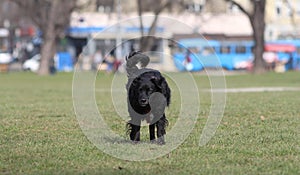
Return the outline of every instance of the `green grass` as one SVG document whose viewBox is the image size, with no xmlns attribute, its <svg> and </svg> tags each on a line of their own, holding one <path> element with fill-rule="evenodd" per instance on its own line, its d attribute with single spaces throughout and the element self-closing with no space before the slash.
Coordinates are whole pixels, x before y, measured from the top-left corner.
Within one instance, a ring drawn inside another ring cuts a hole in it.
<svg viewBox="0 0 300 175">
<path fill-rule="evenodd" d="M 44 77 L 37 76 L 31 73 L 9 73 L 0 75 L 0 174 L 300 174 L 300 100 L 299 91 L 242 93 L 228 93 L 227 102 L 223 119 L 214 137 L 203 147 L 198 146 L 200 134 L 208 116 L 211 103 L 210 94 L 200 90 L 210 87 L 206 76 L 195 74 L 194 76 L 200 91 L 201 107 L 197 123 L 192 132 L 182 145 L 168 154 L 155 160 L 134 162 L 118 159 L 104 153 L 88 140 L 81 130 L 76 118 L 73 108 L 72 95 L 72 73 L 61 73 L 54 76 Z M 270 73 L 263 75 L 235 75 L 226 77 L 227 87 L 231 88 L 246 87 L 300 87 L 300 72 L 290 72 L 283 74 Z M 111 95 L 106 91 L 112 81 L 113 75 L 99 74 L 96 81 L 96 89 L 104 89 L 104 91 L 96 91 L 96 101 L 101 112 L 105 114 L 106 121 L 113 131 L 125 137 L 124 121 L 118 118 L 111 102 Z M 170 123 L 169 131 L 173 126 L 178 116 L 180 103 L 178 90 L 172 81 L 171 84 L 174 93 L 171 106 L 167 112 Z M 147 128 L 143 128 L 142 140 L 147 140 Z"/>
</svg>

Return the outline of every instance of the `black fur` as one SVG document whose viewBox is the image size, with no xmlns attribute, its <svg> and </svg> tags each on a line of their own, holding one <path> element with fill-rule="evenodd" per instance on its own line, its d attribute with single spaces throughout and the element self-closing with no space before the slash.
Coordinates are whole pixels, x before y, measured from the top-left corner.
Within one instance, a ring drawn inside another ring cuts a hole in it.
<svg viewBox="0 0 300 175">
<path fill-rule="evenodd" d="M 127 101 L 128 105 L 128 111 L 130 115 L 131 120 L 127 124 L 128 132 L 132 141 L 140 141 L 140 129 L 142 120 L 146 120 L 149 124 L 150 141 L 156 141 L 160 144 L 165 144 L 164 136 L 167 132 L 165 130 L 168 124 L 164 111 L 166 106 L 170 105 L 171 92 L 166 80 L 159 71 L 151 69 L 145 68 L 149 62 L 149 57 L 139 52 L 134 51 L 130 53 L 128 57 L 126 57 L 126 68 L 128 76 L 128 82 L 126 86 L 128 95 Z M 136 65 L 137 63 L 141 63 L 142 68 L 140 70 Z M 156 126 L 156 131 L 157 141 L 155 135 L 155 128 Z"/>
</svg>

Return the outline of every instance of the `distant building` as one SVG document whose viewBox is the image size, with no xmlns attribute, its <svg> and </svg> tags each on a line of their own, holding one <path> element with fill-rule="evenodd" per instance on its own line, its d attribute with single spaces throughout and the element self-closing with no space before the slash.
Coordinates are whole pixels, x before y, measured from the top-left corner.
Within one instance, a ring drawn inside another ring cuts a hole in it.
<svg viewBox="0 0 300 175">
<path fill-rule="evenodd" d="M 269 0 L 267 1 L 266 10 L 266 31 L 265 35 L 267 40 L 283 39 L 296 38 L 300 38 L 300 0 Z"/>
<path fill-rule="evenodd" d="M 158 22 L 158 27 L 162 28 L 175 38 L 194 37 L 200 33 L 208 39 L 227 40 L 252 40 L 252 28 L 248 18 L 244 13 L 240 11 L 238 7 L 229 2 L 222 0 L 185 0 L 183 4 L 179 5 L 174 5 L 162 12 L 161 17 L 163 17 L 177 20 L 178 22 L 170 24 L 162 20 Z M 79 3 L 91 2 L 84 8 L 72 14 L 71 22 L 70 36 L 77 38 L 87 38 L 89 34 L 98 32 L 118 22 L 117 8 L 120 2 L 122 14 L 121 20 L 132 18 L 137 18 L 136 23 L 128 24 L 127 28 L 133 30 L 133 27 L 138 32 L 139 24 L 136 1 L 108 0 L 79 0 Z M 265 40 L 271 40 L 290 38 L 300 38 L 300 0 L 267 0 L 266 9 L 266 21 Z M 245 8 L 251 7 L 250 1 L 238 0 Z M 147 20 L 143 22 L 146 27 L 149 27 L 151 21 Z M 144 4 L 151 3 L 154 1 L 148 0 L 143 1 Z M 145 12 L 144 15 L 151 15 L 151 12 Z M 190 27 L 181 27 L 184 25 Z M 147 10 L 146 5 L 145 10 Z"/>
<path fill-rule="evenodd" d="M 247 39 L 247 40 L 251 39 L 252 31 L 248 18 L 235 7 L 231 4 L 221 0 L 185 0 L 183 5 L 174 4 L 169 8 L 162 12 L 161 16 L 169 18 L 178 19 L 178 24 L 174 23 L 170 24 L 161 22 L 158 25 L 173 35 L 179 35 L 183 37 L 186 35 L 186 37 L 192 37 L 195 33 L 199 33 L 211 39 L 232 40 Z M 83 3 L 88 1 L 93 2 L 77 13 L 72 14 L 71 27 L 90 27 L 90 32 L 96 32 L 117 22 L 117 15 L 116 11 L 119 2 L 122 9 L 122 19 L 138 17 L 136 1 L 122 1 L 114 0 L 110 1 L 102 0 L 79 0 Z M 70 34 L 77 37 L 86 35 L 82 33 L 80 35 L 77 31 L 76 35 L 74 29 Z M 151 15 L 151 12 L 147 12 L 147 8 L 144 6 L 144 14 Z M 136 28 L 140 27 L 137 19 L 137 23 L 131 25 Z M 144 25 L 149 28 L 150 24 L 147 20 Z M 183 25 L 190 26 L 188 31 L 186 28 L 180 27 Z M 150 0 L 146 0 L 142 3 L 154 3 Z"/>
</svg>

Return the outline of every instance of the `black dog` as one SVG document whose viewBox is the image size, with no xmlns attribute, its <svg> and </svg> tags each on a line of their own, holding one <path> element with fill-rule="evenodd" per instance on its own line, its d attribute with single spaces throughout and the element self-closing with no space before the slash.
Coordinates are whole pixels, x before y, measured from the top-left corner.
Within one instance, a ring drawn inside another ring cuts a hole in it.
<svg viewBox="0 0 300 175">
<path fill-rule="evenodd" d="M 145 68 L 149 62 L 149 57 L 145 55 L 140 52 L 133 51 L 126 58 L 126 68 L 128 76 L 128 82 L 126 86 L 128 94 L 127 102 L 128 104 L 128 111 L 130 115 L 131 120 L 127 123 L 128 131 L 130 134 L 130 139 L 135 142 L 140 141 L 140 131 L 141 121 L 145 120 L 149 123 L 149 127 L 150 139 L 152 142 L 156 140 L 155 135 L 155 128 L 156 126 L 157 140 L 157 144 L 165 144 L 164 136 L 166 133 L 165 129 L 168 124 L 164 111 L 166 106 L 169 106 L 170 102 L 171 92 L 169 87 L 165 79 L 159 71 L 151 69 Z M 140 63 L 142 68 L 138 70 L 137 64 Z"/>
</svg>

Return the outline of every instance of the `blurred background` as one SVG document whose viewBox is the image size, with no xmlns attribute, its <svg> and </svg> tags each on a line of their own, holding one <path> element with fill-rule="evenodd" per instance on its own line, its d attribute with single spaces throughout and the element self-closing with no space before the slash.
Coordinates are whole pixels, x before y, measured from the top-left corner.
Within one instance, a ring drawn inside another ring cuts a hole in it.
<svg viewBox="0 0 300 175">
<path fill-rule="evenodd" d="M 123 71 L 119 67 L 128 53 L 133 50 L 139 50 L 149 53 L 152 66 L 163 71 L 201 71 L 207 68 L 221 68 L 230 71 L 236 71 L 240 70 L 258 73 L 270 71 L 283 72 L 290 70 L 300 70 L 300 0 L 159 0 L 137 0 L 133 1 L 109 0 L 1 0 L 0 4 L 0 72 L 25 71 L 32 71 L 42 75 L 54 74 L 59 71 L 73 71 L 76 64 L 81 70 L 101 70 L 109 72 Z"/>
</svg>

